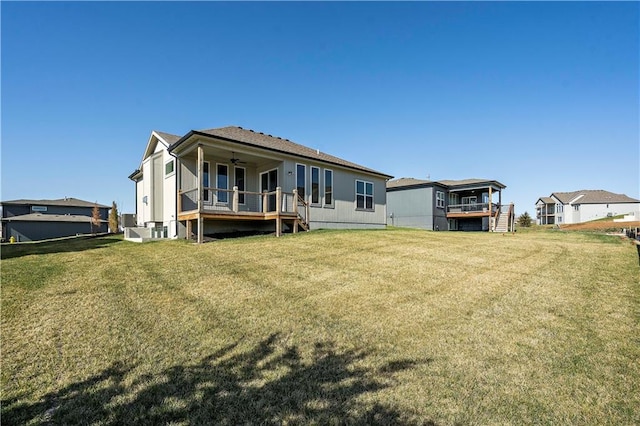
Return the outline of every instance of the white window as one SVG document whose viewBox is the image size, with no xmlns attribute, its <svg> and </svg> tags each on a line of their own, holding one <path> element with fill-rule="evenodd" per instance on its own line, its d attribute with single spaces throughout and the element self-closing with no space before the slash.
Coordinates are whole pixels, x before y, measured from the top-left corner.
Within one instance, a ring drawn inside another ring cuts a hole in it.
<svg viewBox="0 0 640 426">
<path fill-rule="evenodd" d="M 562 213 L 563 211 L 563 205 L 561 204 L 556 204 L 556 213 Z"/>
<path fill-rule="evenodd" d="M 320 204 L 320 168 L 312 166 L 310 170 L 311 170 L 311 204 Z"/>
<path fill-rule="evenodd" d="M 436 191 L 436 207 L 439 208 L 444 208 L 445 206 L 445 195 L 443 191 Z"/>
<path fill-rule="evenodd" d="M 296 164 L 296 187 L 298 195 L 304 200 L 306 201 L 305 195 L 306 193 L 306 166 L 302 164 Z"/>
<path fill-rule="evenodd" d="M 573 210 L 575 211 L 579 211 L 580 205 L 578 204 L 574 205 L 573 206 Z"/>
<path fill-rule="evenodd" d="M 329 169 L 324 169 L 324 206 L 333 206 L 333 171 Z"/>
<path fill-rule="evenodd" d="M 373 201 L 373 183 L 359 180 L 356 180 L 356 209 L 361 210 L 373 210 L 374 206 Z"/>
<path fill-rule="evenodd" d="M 217 192 L 217 202 L 224 203 L 228 202 L 228 186 L 229 181 L 228 176 L 228 166 L 225 164 L 217 164 L 217 175 L 216 182 L 217 188 L 223 190 Z"/>
<path fill-rule="evenodd" d="M 165 176 L 168 176 L 173 174 L 174 172 L 174 161 L 173 159 L 166 163 L 165 164 Z"/>
</svg>

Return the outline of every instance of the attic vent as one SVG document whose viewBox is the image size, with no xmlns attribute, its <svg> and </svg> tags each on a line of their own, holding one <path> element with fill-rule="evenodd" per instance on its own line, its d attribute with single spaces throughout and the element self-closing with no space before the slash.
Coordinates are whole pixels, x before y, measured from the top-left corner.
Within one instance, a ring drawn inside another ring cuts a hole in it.
<svg viewBox="0 0 640 426">
<path fill-rule="evenodd" d="M 262 132 L 258 132 L 262 135 L 264 135 L 264 133 Z"/>
<path fill-rule="evenodd" d="M 244 129 L 240 126 L 238 126 L 238 129 Z"/>
<path fill-rule="evenodd" d="M 250 129 L 249 130 L 250 132 L 255 133 L 254 130 Z"/>
<path fill-rule="evenodd" d="M 270 134 L 268 134 L 269 137 L 274 137 Z"/>
</svg>

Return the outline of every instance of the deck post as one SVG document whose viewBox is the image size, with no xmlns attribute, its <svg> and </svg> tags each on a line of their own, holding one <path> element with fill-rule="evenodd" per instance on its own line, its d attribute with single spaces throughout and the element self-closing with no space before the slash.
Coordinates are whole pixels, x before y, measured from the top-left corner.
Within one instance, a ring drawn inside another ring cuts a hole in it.
<svg viewBox="0 0 640 426">
<path fill-rule="evenodd" d="M 197 243 L 199 244 L 203 242 L 203 220 L 202 216 L 203 198 L 203 174 L 204 154 L 202 145 L 198 145 L 197 150 L 197 181 L 198 195 L 197 202 L 198 206 L 197 221 L 198 234 L 197 239 Z"/>
<path fill-rule="evenodd" d="M 276 190 L 276 213 L 279 215 L 281 213 L 282 209 L 282 191 L 281 187 L 277 187 Z"/>
<path fill-rule="evenodd" d="M 186 232 L 187 240 L 189 240 L 191 239 L 192 229 L 192 222 L 191 220 L 187 220 L 186 223 Z"/>
<path fill-rule="evenodd" d="M 238 212 L 239 198 L 239 191 L 237 186 L 234 186 L 233 189 L 232 208 L 234 212 Z"/>
<path fill-rule="evenodd" d="M 298 232 L 298 198 L 297 189 L 293 189 L 293 211 L 296 216 L 293 226 L 293 232 L 294 234 Z"/>
<path fill-rule="evenodd" d="M 276 187 L 276 237 L 280 237 L 282 233 L 282 222 L 281 218 L 282 204 L 283 199 L 282 198 L 282 190 L 280 186 Z"/>
<path fill-rule="evenodd" d="M 262 196 L 262 212 L 266 214 L 268 211 L 268 197 L 267 192 L 268 191 L 264 190 Z"/>
<path fill-rule="evenodd" d="M 490 184 L 489 186 L 489 195 L 488 199 L 489 203 L 488 209 L 489 213 L 489 231 L 492 232 L 495 230 L 495 221 L 493 220 L 492 213 L 492 188 Z"/>
</svg>

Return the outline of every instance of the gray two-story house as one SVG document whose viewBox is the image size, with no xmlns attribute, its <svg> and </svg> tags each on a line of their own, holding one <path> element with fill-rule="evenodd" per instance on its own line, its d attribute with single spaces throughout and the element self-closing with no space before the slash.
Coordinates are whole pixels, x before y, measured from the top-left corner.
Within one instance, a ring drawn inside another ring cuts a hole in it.
<svg viewBox="0 0 640 426">
<path fill-rule="evenodd" d="M 433 230 L 485 231 L 506 232 L 513 229 L 514 208 L 512 204 L 502 205 L 502 191 L 507 186 L 495 180 L 476 179 L 431 181 L 411 178 L 401 178 L 387 182 L 387 208 L 388 214 L 387 223 L 392 226 L 411 227 Z"/>
<path fill-rule="evenodd" d="M 2 234 L 3 240 L 9 240 L 12 236 L 17 242 L 33 241 L 88 234 L 108 232 L 108 212 L 111 207 L 70 197 L 60 199 L 44 199 L 36 200 L 24 199 L 5 201 L 1 202 L 2 212 Z M 96 224 L 92 218 L 94 206 L 98 208 L 100 219 Z"/>
</svg>

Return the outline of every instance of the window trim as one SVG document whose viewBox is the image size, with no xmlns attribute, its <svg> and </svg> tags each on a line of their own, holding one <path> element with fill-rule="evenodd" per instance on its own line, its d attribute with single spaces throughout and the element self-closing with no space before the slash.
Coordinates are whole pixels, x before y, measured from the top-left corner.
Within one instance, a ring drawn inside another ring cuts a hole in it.
<svg viewBox="0 0 640 426">
<path fill-rule="evenodd" d="M 216 189 L 222 189 L 227 191 L 219 191 L 216 197 L 216 204 L 229 204 L 229 192 L 228 194 L 229 186 L 229 168 L 228 164 L 224 163 L 216 163 Z M 219 176 L 221 176 L 219 173 L 219 167 L 222 166 L 226 168 L 226 188 L 222 188 L 218 186 L 219 184 Z M 225 194 L 226 200 L 224 201 L 220 201 L 220 193 Z"/>
<path fill-rule="evenodd" d="M 333 186 L 334 188 L 334 173 L 332 169 L 325 168 L 323 175 L 323 198 L 322 196 L 323 203 L 323 207 L 329 208 L 333 208 L 335 200 Z M 331 202 L 329 203 L 326 202 L 327 194 L 327 186 L 326 181 L 327 173 L 330 173 L 331 177 L 331 189 L 329 193 L 331 197 Z"/>
<path fill-rule="evenodd" d="M 306 172 L 307 168 L 306 164 L 298 163 L 296 163 L 295 183 L 295 187 L 297 191 L 299 196 L 306 202 L 308 197 L 307 190 L 307 174 Z M 300 196 L 298 181 L 299 172 L 298 168 L 303 166 L 304 170 L 304 193 Z"/>
<path fill-rule="evenodd" d="M 238 166 L 234 166 L 234 186 L 238 187 L 238 191 L 241 192 L 246 191 L 246 185 L 247 179 L 246 168 L 244 167 Z M 239 169 L 243 170 L 243 184 L 244 188 L 240 188 L 238 185 L 237 174 L 237 170 Z M 246 203 L 245 194 L 243 193 L 239 193 L 238 196 L 238 204 L 241 205 L 245 205 Z"/>
<path fill-rule="evenodd" d="M 211 180 L 211 165 L 210 161 L 203 161 L 203 171 L 202 169 L 203 174 L 202 178 L 203 196 L 203 201 L 206 202 L 211 202 L 211 200 L 209 200 L 207 188 L 210 188 Z M 205 185 L 205 175 L 208 181 Z M 205 174 L 205 165 L 207 170 Z"/>
<path fill-rule="evenodd" d="M 310 166 L 310 185 L 311 187 L 309 196 L 310 200 L 310 205 L 315 206 L 321 206 L 321 181 L 320 168 L 316 166 Z M 316 199 L 314 202 L 314 189 L 313 174 L 314 170 L 317 171 L 317 188 Z"/>
<path fill-rule="evenodd" d="M 167 178 L 172 176 L 175 175 L 175 170 L 176 168 L 175 159 L 173 158 L 168 161 L 164 163 L 164 177 Z M 172 164 L 172 169 L 171 171 L 167 173 L 167 166 L 170 164 Z"/>
<path fill-rule="evenodd" d="M 358 211 L 366 211 L 370 212 L 375 211 L 375 203 L 374 201 L 375 187 L 373 182 L 367 181 L 360 179 L 355 179 L 355 209 Z M 363 185 L 364 193 L 358 193 L 358 183 L 362 181 Z M 361 195 L 363 198 L 363 207 L 358 207 L 358 196 Z M 371 197 L 371 208 L 367 208 L 367 198 Z M 371 195 L 367 195 L 367 185 L 371 185 Z"/>
<path fill-rule="evenodd" d="M 444 191 L 438 190 L 436 190 L 436 208 L 444 209 L 445 207 L 445 195 Z"/>
</svg>

